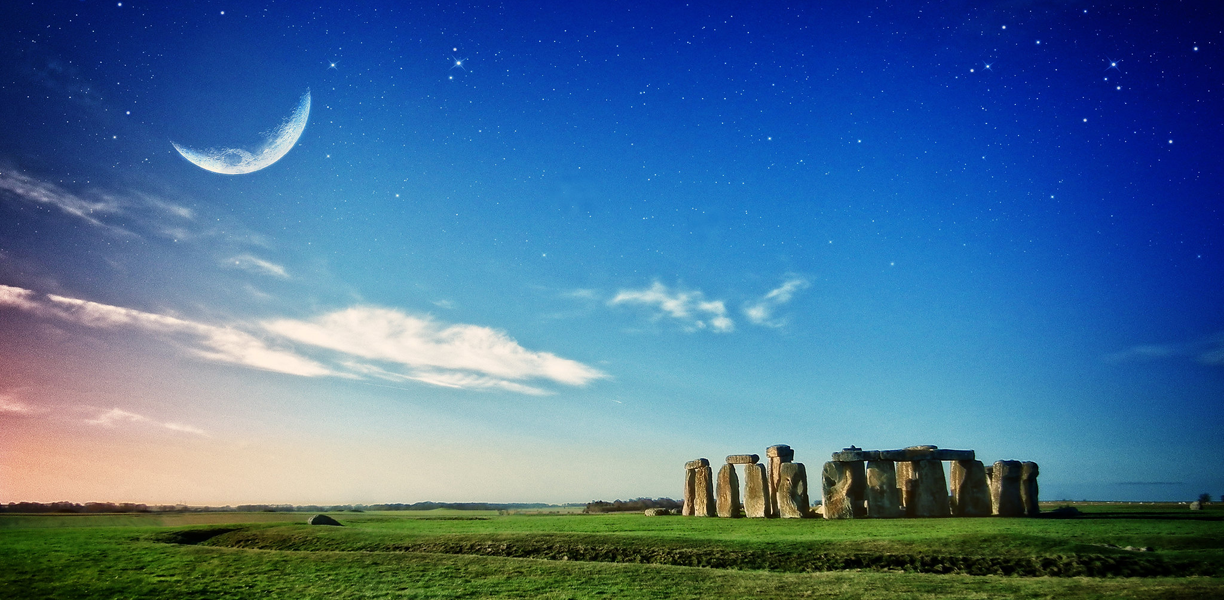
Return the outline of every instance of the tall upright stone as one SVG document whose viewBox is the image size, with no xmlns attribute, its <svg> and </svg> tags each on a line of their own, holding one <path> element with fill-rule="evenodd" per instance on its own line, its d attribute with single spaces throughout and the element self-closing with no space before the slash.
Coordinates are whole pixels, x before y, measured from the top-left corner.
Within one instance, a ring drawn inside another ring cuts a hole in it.
<svg viewBox="0 0 1224 600">
<path fill-rule="evenodd" d="M 777 494 L 778 510 L 780 518 L 805 518 L 809 511 L 806 470 L 802 463 L 786 462 L 780 464 Z"/>
<path fill-rule="evenodd" d="M 900 491 L 897 486 L 897 479 L 894 461 L 867 461 L 865 475 L 865 495 L 866 505 L 865 510 L 867 518 L 896 518 L 902 516 L 901 499 Z"/>
<path fill-rule="evenodd" d="M 990 484 L 993 515 L 1007 517 L 1016 517 L 1024 515 L 1024 508 L 1020 490 L 1020 483 L 1022 471 L 1022 464 L 1018 461 L 1004 460 L 994 462 Z"/>
<path fill-rule="evenodd" d="M 701 517 L 712 517 L 716 516 L 716 505 L 713 490 L 712 469 L 708 465 L 695 469 L 696 478 L 695 485 L 694 516 Z"/>
<path fill-rule="evenodd" d="M 986 470 L 981 461 L 974 460 L 952 461 L 950 470 L 951 482 L 951 510 L 953 516 L 964 517 L 984 517 L 991 515 L 991 505 L 989 485 L 986 475 Z"/>
<path fill-rule="evenodd" d="M 1037 516 L 1041 513 L 1038 498 L 1038 485 L 1037 478 L 1039 474 L 1038 464 L 1034 462 L 1029 461 L 1021 463 L 1021 474 L 1020 483 L 1021 501 L 1025 516 Z"/>
<path fill-rule="evenodd" d="M 685 474 L 683 495 L 682 516 L 694 516 L 694 508 L 696 493 L 696 473 L 695 469 L 686 469 Z"/>
<path fill-rule="evenodd" d="M 919 460 L 911 463 L 916 486 L 912 494 L 912 506 L 907 504 L 907 512 L 910 516 L 922 518 L 933 517 L 946 517 L 950 515 L 950 510 L 947 481 L 943 471 L 942 461 L 934 460 Z"/>
<path fill-rule="evenodd" d="M 902 511 L 905 516 L 912 516 L 911 511 L 915 506 L 914 497 L 917 490 L 917 481 L 916 481 L 912 462 L 908 461 L 896 461 L 895 467 L 897 486 L 900 493 Z"/>
<path fill-rule="evenodd" d="M 724 464 L 719 470 L 717 484 L 717 513 L 720 518 L 737 518 L 741 516 L 741 506 L 739 494 L 739 481 L 734 464 Z"/>
<path fill-rule="evenodd" d="M 793 460 L 794 452 L 788 445 L 775 445 L 767 448 L 766 455 L 769 460 L 769 492 L 768 496 L 769 508 L 769 517 L 775 517 L 779 516 L 778 510 L 777 497 L 778 484 L 780 476 L 780 464 L 789 463 Z"/>
<path fill-rule="evenodd" d="M 709 462 L 705 457 L 686 462 L 685 467 L 685 475 L 682 512 L 683 516 L 694 516 L 697 491 L 697 469 L 709 466 Z"/>
<path fill-rule="evenodd" d="M 825 519 L 848 519 L 860 516 L 854 507 L 863 505 L 858 490 L 866 486 L 856 481 L 861 477 L 865 477 L 860 470 L 862 462 L 851 462 L 831 461 L 825 463 L 822 470 L 822 499 L 823 515 Z M 854 467 L 859 464 L 859 468 Z"/>
<path fill-rule="evenodd" d="M 753 463 L 745 465 L 745 515 L 750 518 L 764 518 L 769 516 L 768 509 L 769 504 L 768 499 L 769 484 L 765 464 Z"/>
</svg>

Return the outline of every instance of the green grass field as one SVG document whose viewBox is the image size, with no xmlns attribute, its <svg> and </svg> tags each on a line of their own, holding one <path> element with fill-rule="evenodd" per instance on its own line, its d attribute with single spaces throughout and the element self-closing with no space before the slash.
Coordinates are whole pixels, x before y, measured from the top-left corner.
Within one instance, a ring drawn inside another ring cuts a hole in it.
<svg viewBox="0 0 1224 600">
<path fill-rule="evenodd" d="M 1224 506 L 1191 513 L 1182 505 L 1081 505 L 1084 515 L 1074 519 L 974 519 L 803 521 L 557 514 L 504 515 L 472 511 L 332 513 L 345 527 L 310 527 L 303 513 L 230 513 L 111 515 L 0 515 L 0 598 L 702 598 L 1224 598 Z"/>
</svg>

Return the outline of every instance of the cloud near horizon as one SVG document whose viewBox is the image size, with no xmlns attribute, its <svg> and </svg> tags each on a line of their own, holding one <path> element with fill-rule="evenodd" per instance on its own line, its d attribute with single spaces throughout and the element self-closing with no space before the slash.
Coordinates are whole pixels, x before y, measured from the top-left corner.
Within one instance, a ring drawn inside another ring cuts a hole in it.
<svg viewBox="0 0 1224 600">
<path fill-rule="evenodd" d="M 331 376 L 352 379 L 374 378 L 395 381 L 415 381 L 431 385 L 461 389 L 497 389 L 539 396 L 550 392 L 521 381 L 544 379 L 561 385 L 580 386 L 609 376 L 590 366 L 549 353 L 526 350 L 505 332 L 487 327 L 462 324 L 448 324 L 386 308 L 359 306 L 328 313 L 309 320 L 273 319 L 254 325 L 213 325 L 169 316 L 0 285 L 0 307 L 14 308 L 44 318 L 60 320 L 92 328 L 110 330 L 123 329 L 144 331 L 176 344 L 189 354 L 207 360 L 303 377 Z M 309 357 L 292 347 L 293 343 L 331 352 L 329 357 Z"/>
<path fill-rule="evenodd" d="M 170 422 L 159 422 L 145 416 L 123 410 L 116 407 L 110 410 L 100 414 L 93 419 L 86 419 L 86 423 L 108 427 L 113 427 L 118 423 L 125 422 L 152 425 L 179 432 L 190 433 L 207 437 L 207 433 L 203 430 L 193 426 Z"/>
<path fill-rule="evenodd" d="M 653 321 L 666 317 L 678 323 L 686 331 L 691 332 L 706 329 L 719 333 L 728 333 L 734 331 L 734 321 L 727 317 L 725 303 L 720 300 L 706 300 L 703 293 L 698 290 L 687 291 L 670 289 L 656 280 L 649 288 L 638 290 L 620 290 L 607 304 L 611 306 L 630 304 L 654 308 Z"/>
<path fill-rule="evenodd" d="M 1153 344 L 1138 344 L 1121 351 L 1109 354 L 1102 358 L 1107 362 L 1116 363 L 1157 360 L 1184 357 L 1188 357 L 1201 364 L 1209 366 L 1224 366 L 1224 332 L 1217 332 L 1191 342 L 1181 343 Z"/>
</svg>

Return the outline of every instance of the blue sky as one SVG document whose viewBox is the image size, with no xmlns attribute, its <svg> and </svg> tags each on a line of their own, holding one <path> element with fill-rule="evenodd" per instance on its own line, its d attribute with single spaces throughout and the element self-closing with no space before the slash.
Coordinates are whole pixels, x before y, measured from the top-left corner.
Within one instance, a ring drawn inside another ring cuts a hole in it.
<svg viewBox="0 0 1224 600">
<path fill-rule="evenodd" d="M 1224 492 L 1224 479 L 1197 466 L 1220 458 L 1224 372 L 1220 70 L 1220 11 L 1202 3 L 1144 6 L 1077 3 L 891 4 L 864 7 L 659 3 L 650 6 L 328 4 L 324 6 L 54 2 L 0 8 L 0 107 L 0 303 L 0 500 L 245 502 L 575 501 L 679 494 L 682 462 L 790 444 L 809 466 L 847 445 L 881 449 L 920 444 L 977 449 L 979 458 L 1039 461 L 1044 498 L 1185 499 Z M 256 148 L 291 115 L 307 90 L 312 103 L 304 132 L 284 158 L 254 173 L 222 176 L 189 163 L 173 148 Z"/>
</svg>

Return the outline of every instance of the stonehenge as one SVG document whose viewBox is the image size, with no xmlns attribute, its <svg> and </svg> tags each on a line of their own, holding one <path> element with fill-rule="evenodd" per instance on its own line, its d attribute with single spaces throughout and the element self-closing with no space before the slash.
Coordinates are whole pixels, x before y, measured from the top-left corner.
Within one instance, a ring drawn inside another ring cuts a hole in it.
<svg viewBox="0 0 1224 600">
<path fill-rule="evenodd" d="M 716 500 L 710 483 L 712 471 L 708 459 L 701 458 L 686 463 L 682 514 L 686 516 L 716 516 L 724 518 L 735 518 L 743 516 L 750 518 L 802 518 L 810 516 L 810 501 L 806 471 L 803 463 L 793 463 L 794 451 L 784 444 L 767 447 L 768 470 L 758 454 L 736 454 L 727 456 L 718 474 Z M 741 503 L 739 475 L 736 470 L 737 465 L 744 467 L 744 489 Z"/>
<path fill-rule="evenodd" d="M 895 450 L 864 450 L 853 446 L 834 453 L 822 470 L 823 515 L 825 519 L 914 517 L 912 518 L 1010 516 L 1036 516 L 1040 514 L 1038 502 L 1037 463 L 1001 460 L 988 468 L 975 458 L 975 451 L 942 449 L 930 444 Z M 950 488 L 942 462 L 950 462 Z"/>
<path fill-rule="evenodd" d="M 976 517 L 1032 517 L 1040 515 L 1037 463 L 1002 459 L 988 466 L 977 460 L 973 450 L 942 449 L 932 445 L 913 446 L 896 450 L 865 450 L 852 446 L 832 454 L 832 460 L 824 464 L 821 473 L 821 506 L 812 510 L 805 464 L 794 462 L 795 451 L 788 445 L 773 445 L 765 450 L 766 465 L 757 454 L 729 454 L 718 472 L 716 489 L 709 460 L 700 457 L 685 464 L 683 515 L 730 518 L 804 518 L 822 515 L 824 519 Z M 741 478 L 736 469 L 743 466 L 743 490 L 741 495 Z M 950 463 L 946 476 L 943 462 Z"/>
</svg>

